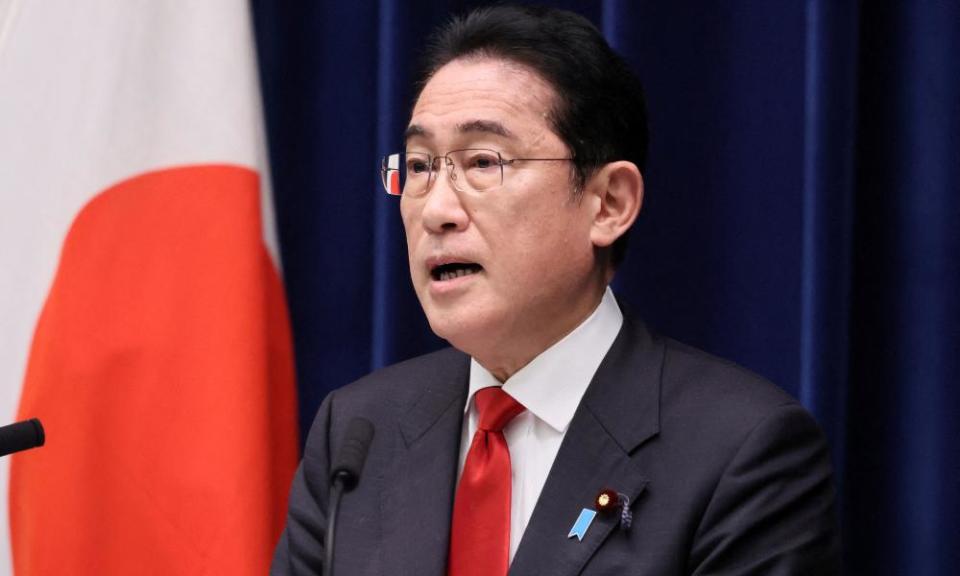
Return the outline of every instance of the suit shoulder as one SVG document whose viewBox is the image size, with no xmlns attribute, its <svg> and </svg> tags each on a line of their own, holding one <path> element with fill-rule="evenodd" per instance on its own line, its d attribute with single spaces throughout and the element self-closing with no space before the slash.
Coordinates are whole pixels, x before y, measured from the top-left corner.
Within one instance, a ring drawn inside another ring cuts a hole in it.
<svg viewBox="0 0 960 576">
<path fill-rule="evenodd" d="M 387 426 L 401 418 L 402 414 L 428 393 L 439 402 L 451 402 L 466 394 L 469 365 L 469 358 L 455 349 L 448 348 L 394 364 L 375 371 L 328 393 L 315 416 L 308 439 L 308 447 L 313 443 L 326 444 L 326 436 L 339 430 L 355 417 L 362 417 L 377 423 L 378 427 Z"/>
<path fill-rule="evenodd" d="M 672 422 L 689 425 L 692 420 L 707 435 L 717 434 L 732 440 L 743 437 L 762 421 L 788 406 L 804 411 L 796 399 L 772 382 L 737 364 L 668 338 L 662 338 L 664 353 L 661 387 L 661 417 L 666 425 Z"/>
<path fill-rule="evenodd" d="M 796 402 L 794 398 L 780 387 L 761 376 L 729 360 L 724 359 L 669 338 L 662 337 L 664 348 L 663 380 L 665 385 L 672 391 L 708 398 L 723 405 L 727 402 L 732 402 L 742 409 L 754 406 L 760 409 Z"/>
<path fill-rule="evenodd" d="M 469 371 L 469 357 L 454 348 L 446 348 L 441 350 L 416 357 L 387 366 L 370 373 L 332 392 L 337 403 L 348 404 L 382 403 L 385 398 L 392 398 L 394 404 L 403 404 L 405 399 L 415 398 L 428 389 L 435 387 L 447 388 L 454 387 L 461 381 L 465 386 Z"/>
<path fill-rule="evenodd" d="M 659 439 L 657 453 L 661 458 L 674 463 L 678 469 L 698 471 L 702 478 L 718 479 L 747 447 L 747 453 L 752 454 L 751 447 L 761 446 L 762 453 L 768 457 L 810 447 L 819 454 L 826 453 L 826 441 L 816 421 L 796 399 L 768 380 L 734 363 L 669 339 L 656 337 L 663 345 L 663 360 L 660 382 Z"/>
</svg>

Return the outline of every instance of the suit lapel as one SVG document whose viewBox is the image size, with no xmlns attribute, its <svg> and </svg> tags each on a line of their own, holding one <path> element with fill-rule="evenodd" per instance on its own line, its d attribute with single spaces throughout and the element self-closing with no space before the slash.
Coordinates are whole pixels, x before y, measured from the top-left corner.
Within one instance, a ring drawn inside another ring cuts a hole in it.
<svg viewBox="0 0 960 576">
<path fill-rule="evenodd" d="M 396 443 L 394 469 L 382 492 L 381 507 L 384 519 L 382 540 L 384 561 L 383 574 L 418 576 L 444 576 L 446 568 L 451 514 L 459 450 L 464 402 L 467 388 L 468 362 L 465 356 L 458 355 L 452 369 L 439 368 L 433 373 L 423 375 L 427 385 L 401 417 Z"/>
<path fill-rule="evenodd" d="M 586 564 L 607 538 L 621 531 L 617 513 L 598 514 L 581 540 L 567 537 L 582 508 L 597 509 L 593 501 L 602 489 L 613 489 L 628 496 L 633 505 L 641 497 L 648 481 L 630 456 L 640 445 L 658 433 L 659 427 L 659 387 L 663 353 L 662 346 L 654 342 L 643 326 L 625 319 L 624 326 L 593 379 L 568 429 L 510 569 L 510 576 L 573 576 L 580 574 Z M 631 537 L 630 532 L 622 532 L 618 537 Z"/>
</svg>

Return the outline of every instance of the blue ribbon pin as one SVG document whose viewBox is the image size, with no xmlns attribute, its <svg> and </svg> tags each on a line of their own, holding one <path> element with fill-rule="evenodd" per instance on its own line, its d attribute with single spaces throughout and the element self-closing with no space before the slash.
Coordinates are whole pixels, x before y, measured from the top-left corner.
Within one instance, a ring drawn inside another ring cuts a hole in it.
<svg viewBox="0 0 960 576">
<path fill-rule="evenodd" d="M 585 534 L 590 525 L 597 514 L 596 511 L 584 508 L 580 513 L 577 519 L 573 525 L 568 535 L 568 538 L 577 537 L 581 542 Z"/>
</svg>

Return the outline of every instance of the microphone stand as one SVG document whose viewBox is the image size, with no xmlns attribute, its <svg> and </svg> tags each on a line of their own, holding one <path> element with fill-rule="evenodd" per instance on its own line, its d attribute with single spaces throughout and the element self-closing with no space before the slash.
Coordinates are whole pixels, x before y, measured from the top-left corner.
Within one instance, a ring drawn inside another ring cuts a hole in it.
<svg viewBox="0 0 960 576">
<path fill-rule="evenodd" d="M 342 444 L 332 467 L 331 480 L 331 486 L 328 503 L 327 528 L 324 536 L 325 548 L 325 561 L 323 565 L 323 576 L 333 576 L 336 522 L 342 495 L 356 487 L 374 434 L 374 429 L 372 423 L 366 419 L 357 417 L 350 421 L 347 427 Z"/>
<path fill-rule="evenodd" d="M 345 484 L 344 479 L 345 473 L 341 472 L 335 476 L 331 488 L 329 503 L 327 529 L 325 535 L 325 551 L 324 572 L 325 576 L 333 576 L 333 568 L 335 535 L 336 521 L 339 510 L 340 502 L 344 490 Z"/>
</svg>

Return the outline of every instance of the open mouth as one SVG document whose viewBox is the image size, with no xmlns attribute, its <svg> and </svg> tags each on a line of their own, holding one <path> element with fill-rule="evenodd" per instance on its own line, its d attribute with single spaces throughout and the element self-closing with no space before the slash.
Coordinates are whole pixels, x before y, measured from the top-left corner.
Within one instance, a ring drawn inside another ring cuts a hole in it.
<svg viewBox="0 0 960 576">
<path fill-rule="evenodd" d="M 441 281 L 450 280 L 464 276 L 479 273 L 482 269 L 481 265 L 470 263 L 448 263 L 434 267 L 430 273 L 432 279 L 436 281 Z"/>
</svg>

